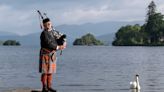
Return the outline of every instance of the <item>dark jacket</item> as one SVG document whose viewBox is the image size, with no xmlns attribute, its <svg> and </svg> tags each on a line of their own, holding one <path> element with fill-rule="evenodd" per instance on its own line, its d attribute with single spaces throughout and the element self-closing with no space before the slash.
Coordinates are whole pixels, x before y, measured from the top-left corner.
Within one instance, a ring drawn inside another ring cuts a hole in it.
<svg viewBox="0 0 164 92">
<path fill-rule="evenodd" d="M 56 50 L 57 46 L 57 40 L 55 39 L 57 39 L 54 35 L 53 31 L 42 31 L 41 35 L 40 36 L 41 44 L 41 48 L 44 48 L 50 50 Z"/>
</svg>

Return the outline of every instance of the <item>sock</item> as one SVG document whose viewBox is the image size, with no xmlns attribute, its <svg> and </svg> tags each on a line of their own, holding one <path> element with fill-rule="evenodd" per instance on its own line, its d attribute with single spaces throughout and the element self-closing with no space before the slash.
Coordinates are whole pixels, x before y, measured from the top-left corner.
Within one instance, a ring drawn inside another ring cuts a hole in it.
<svg viewBox="0 0 164 92">
<path fill-rule="evenodd" d="M 43 88 L 45 88 L 47 84 L 47 74 L 42 74 L 41 76 L 41 80 Z"/>
<path fill-rule="evenodd" d="M 47 77 L 47 84 L 48 88 L 51 88 L 52 86 L 52 78 L 53 78 L 52 74 L 48 74 Z"/>
</svg>

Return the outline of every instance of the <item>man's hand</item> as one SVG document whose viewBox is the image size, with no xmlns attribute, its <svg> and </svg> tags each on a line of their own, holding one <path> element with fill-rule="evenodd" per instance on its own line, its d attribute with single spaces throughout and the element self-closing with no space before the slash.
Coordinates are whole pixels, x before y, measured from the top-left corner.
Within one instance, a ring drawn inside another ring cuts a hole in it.
<svg viewBox="0 0 164 92">
<path fill-rule="evenodd" d="M 63 45 L 57 46 L 57 50 L 62 50 L 66 48 L 66 43 L 65 41 Z"/>
<path fill-rule="evenodd" d="M 62 44 L 60 47 L 59 45 L 59 50 L 61 50 L 65 49 L 65 48 Z"/>
<path fill-rule="evenodd" d="M 63 44 L 64 50 L 66 48 L 67 44 L 65 41 Z"/>
</svg>

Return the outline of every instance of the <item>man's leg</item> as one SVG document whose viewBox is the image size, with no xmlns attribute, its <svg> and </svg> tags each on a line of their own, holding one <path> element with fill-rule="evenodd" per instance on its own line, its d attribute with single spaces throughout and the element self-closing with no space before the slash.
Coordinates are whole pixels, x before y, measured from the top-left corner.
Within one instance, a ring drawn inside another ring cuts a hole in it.
<svg viewBox="0 0 164 92">
<path fill-rule="evenodd" d="M 41 76 L 42 88 L 43 86 L 42 91 L 43 92 L 48 92 L 47 87 L 47 74 L 42 74 Z"/>
<path fill-rule="evenodd" d="M 52 83 L 53 75 L 52 74 L 48 74 L 47 77 L 47 83 L 48 85 L 47 86 L 49 91 L 52 92 L 56 92 L 56 90 L 52 88 Z"/>
</svg>

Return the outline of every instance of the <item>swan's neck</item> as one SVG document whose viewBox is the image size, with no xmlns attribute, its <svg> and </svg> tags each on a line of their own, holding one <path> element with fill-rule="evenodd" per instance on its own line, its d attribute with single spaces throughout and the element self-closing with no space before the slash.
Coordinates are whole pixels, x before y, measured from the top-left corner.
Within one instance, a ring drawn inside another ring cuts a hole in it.
<svg viewBox="0 0 164 92">
<path fill-rule="evenodd" d="M 140 89 L 139 79 L 140 78 L 136 77 L 137 88 Z"/>
<path fill-rule="evenodd" d="M 137 76 L 136 79 L 137 84 L 139 84 L 139 78 Z"/>
</svg>

